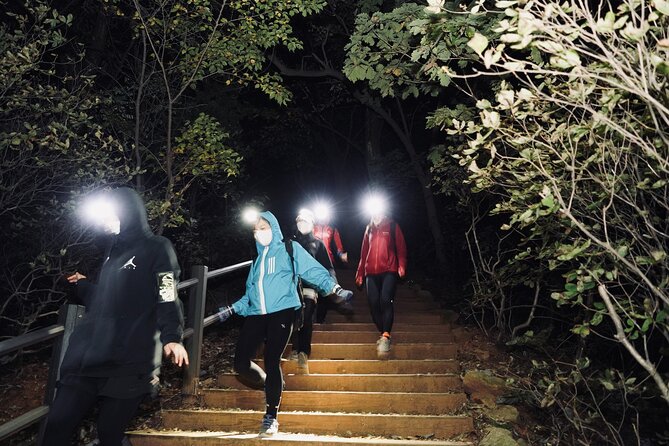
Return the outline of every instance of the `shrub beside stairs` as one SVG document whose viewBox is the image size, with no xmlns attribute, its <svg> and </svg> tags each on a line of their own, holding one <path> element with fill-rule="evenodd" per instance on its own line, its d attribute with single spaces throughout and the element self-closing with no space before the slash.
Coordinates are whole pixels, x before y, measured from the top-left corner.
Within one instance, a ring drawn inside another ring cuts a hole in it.
<svg viewBox="0 0 669 446">
<path fill-rule="evenodd" d="M 129 432 L 133 446 L 206 446 L 260 444 L 269 441 L 274 445 L 397 445 L 466 446 L 474 430 L 473 419 L 464 413 L 467 398 L 464 392 L 457 355 L 456 332 L 446 314 L 428 293 L 415 286 L 399 285 L 395 301 L 395 319 L 392 350 L 387 358 L 377 358 L 376 344 L 379 334 L 371 321 L 365 295 L 356 291 L 354 299 L 355 315 L 346 316 L 330 311 L 325 324 L 315 324 L 309 376 L 297 374 L 296 362 L 284 361 L 282 366 L 286 385 L 279 414 L 280 432 L 271 439 L 258 439 L 257 433 L 264 410 L 264 392 L 251 390 L 239 382 L 234 374 L 218 375 L 218 389 L 201 389 L 202 409 L 162 411 L 163 430 Z M 354 289 L 351 271 L 340 271 L 339 276 L 342 287 Z M 289 345 L 283 357 L 291 353 Z"/>
</svg>

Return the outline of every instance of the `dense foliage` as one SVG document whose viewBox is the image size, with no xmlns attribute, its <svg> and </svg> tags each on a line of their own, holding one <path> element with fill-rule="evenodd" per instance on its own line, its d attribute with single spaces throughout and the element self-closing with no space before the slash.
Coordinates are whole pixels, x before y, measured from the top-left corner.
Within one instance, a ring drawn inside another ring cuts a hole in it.
<svg viewBox="0 0 669 446">
<path fill-rule="evenodd" d="M 132 183 L 144 194 L 155 230 L 160 233 L 167 228 L 179 228 L 172 235 L 180 246 L 182 264 L 211 259 L 212 250 L 203 250 L 201 222 L 220 227 L 217 212 L 230 221 L 229 211 L 237 206 L 233 198 L 240 195 L 234 180 L 243 174 L 243 145 L 231 139 L 231 133 L 238 132 L 234 119 L 218 120 L 216 107 L 204 107 L 198 96 L 198 88 L 207 82 L 216 82 L 231 104 L 239 88 L 254 87 L 276 103 L 283 104 L 291 97 L 278 75 L 267 70 L 268 58 L 276 45 L 293 52 L 301 47 L 290 22 L 293 16 L 314 14 L 324 6 L 322 1 L 172 1 L 168 2 L 111 0 L 87 3 L 84 8 L 70 11 L 72 3 L 42 0 L 6 5 L 0 18 L 0 182 L 2 271 L 0 315 L 3 335 L 17 334 L 53 321 L 53 312 L 66 295 L 63 276 L 77 269 L 92 274 L 100 251 L 76 211 L 79 200 L 86 192 L 105 185 Z M 201 218 L 201 203 L 216 196 L 207 218 Z M 223 257 L 247 255 L 243 244 Z M 235 236 L 235 226 L 226 234 Z"/>
<path fill-rule="evenodd" d="M 518 379 L 525 399 L 549 419 L 541 441 L 554 444 L 630 444 L 667 441 L 668 433 L 654 432 L 669 404 L 669 384 L 665 357 L 669 351 L 669 185 L 669 2 L 628 0 L 602 4 L 584 1 L 522 0 L 447 2 L 316 0 L 99 0 L 69 12 L 70 2 L 33 0 L 23 5 L 12 3 L 0 20 L 0 240 L 2 336 L 20 333 L 47 322 L 64 295 L 62 274 L 95 264 L 94 238 L 79 222 L 74 207 L 81 194 L 104 185 L 133 183 L 146 197 L 155 230 L 167 233 L 177 244 L 182 262 L 228 263 L 248 255 L 237 226 L 229 224 L 241 198 L 258 198 L 263 188 L 276 187 L 275 172 L 291 170 L 293 179 L 334 176 L 343 190 L 353 179 L 411 191 L 409 218 L 422 211 L 430 231 L 426 248 L 410 247 L 415 252 L 434 252 L 439 275 L 464 266 L 455 260 L 460 252 L 469 253 L 471 273 L 462 305 L 469 319 L 516 351 L 538 356 Z"/>
<path fill-rule="evenodd" d="M 430 158 L 435 189 L 460 198 L 460 217 L 471 224 L 465 235 L 473 267 L 469 308 L 473 319 L 515 348 L 540 348 L 553 356 L 534 363 L 531 379 L 523 381 L 536 402 L 554 416 L 552 441 L 627 444 L 643 429 L 651 430 L 652 416 L 644 417 L 640 428 L 634 414 L 638 409 L 648 416 L 647 402 L 659 397 L 669 402 L 664 360 L 669 340 L 667 284 L 669 218 L 667 196 L 668 135 L 667 44 L 668 3 L 625 1 L 616 6 L 595 6 L 585 2 L 534 1 L 473 2 L 468 6 L 434 0 L 427 6 L 407 2 L 387 11 L 358 15 L 344 71 L 352 81 L 363 81 L 386 97 L 437 96 L 427 127 L 444 130 L 444 143 L 434 146 Z M 550 349 L 550 342 L 561 346 L 559 350 Z"/>
</svg>

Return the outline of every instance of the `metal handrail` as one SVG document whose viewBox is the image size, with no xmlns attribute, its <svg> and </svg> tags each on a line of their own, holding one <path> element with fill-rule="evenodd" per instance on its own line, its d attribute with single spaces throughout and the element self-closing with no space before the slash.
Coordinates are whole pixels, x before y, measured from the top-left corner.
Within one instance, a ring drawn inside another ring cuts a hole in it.
<svg viewBox="0 0 669 446">
<path fill-rule="evenodd" d="M 58 379 L 60 364 L 71 333 L 79 320 L 83 315 L 83 307 L 75 305 L 63 305 L 59 313 L 59 323 L 21 335 L 0 342 L 0 357 L 29 346 L 55 338 L 49 373 L 49 381 L 46 387 L 45 404 L 5 423 L 0 426 L 0 441 L 37 422 L 41 422 L 38 444 L 43 434 L 46 417 L 55 393 L 55 385 Z M 178 291 L 190 289 L 188 320 L 183 335 L 190 362 L 184 373 L 182 392 L 189 394 L 198 393 L 202 345 L 203 329 L 216 322 L 219 317 L 215 314 L 204 318 L 207 284 L 208 280 L 251 266 L 252 261 L 246 261 L 211 271 L 205 266 L 196 265 L 192 269 L 191 278 L 179 283 L 177 287 Z"/>
</svg>

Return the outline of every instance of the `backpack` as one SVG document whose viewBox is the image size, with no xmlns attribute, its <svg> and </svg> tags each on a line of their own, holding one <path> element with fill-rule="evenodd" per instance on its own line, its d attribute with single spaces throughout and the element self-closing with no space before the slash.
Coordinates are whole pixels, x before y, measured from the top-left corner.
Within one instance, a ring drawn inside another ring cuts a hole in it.
<svg viewBox="0 0 669 446">
<path fill-rule="evenodd" d="M 297 291 L 300 302 L 300 309 L 296 310 L 294 325 L 295 330 L 299 330 L 302 328 L 304 321 L 304 313 L 305 305 L 303 293 L 302 288 L 302 283 L 301 278 L 297 277 Z M 294 262 L 293 243 L 291 239 L 286 239 L 288 240 L 284 240 L 284 245 L 287 252 L 289 256 L 291 261 L 292 277 L 293 282 L 296 282 L 296 274 Z"/>
</svg>

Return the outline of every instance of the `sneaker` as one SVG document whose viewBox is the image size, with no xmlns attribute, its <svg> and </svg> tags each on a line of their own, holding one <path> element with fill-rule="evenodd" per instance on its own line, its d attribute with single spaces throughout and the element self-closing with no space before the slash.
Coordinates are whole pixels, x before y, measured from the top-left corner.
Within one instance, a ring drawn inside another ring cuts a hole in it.
<svg viewBox="0 0 669 446">
<path fill-rule="evenodd" d="M 288 360 L 291 361 L 298 361 L 298 354 L 297 350 L 292 350 L 288 357 Z"/>
<path fill-rule="evenodd" d="M 344 302 L 340 304 L 335 308 L 338 313 L 345 315 L 350 315 L 354 314 L 354 309 L 352 304 L 349 300 L 348 302 Z"/>
<path fill-rule="evenodd" d="M 262 420 L 259 435 L 259 437 L 270 437 L 277 433 L 278 433 L 279 424 L 276 418 L 269 414 L 265 414 Z"/>
<path fill-rule="evenodd" d="M 380 354 L 384 354 L 389 352 L 390 350 L 391 344 L 391 340 L 390 338 L 385 336 L 381 336 L 379 340 L 377 342 L 377 352 Z"/>
<path fill-rule="evenodd" d="M 297 362 L 298 373 L 305 374 L 309 374 L 308 357 L 306 353 L 302 352 L 298 353 Z"/>
</svg>

